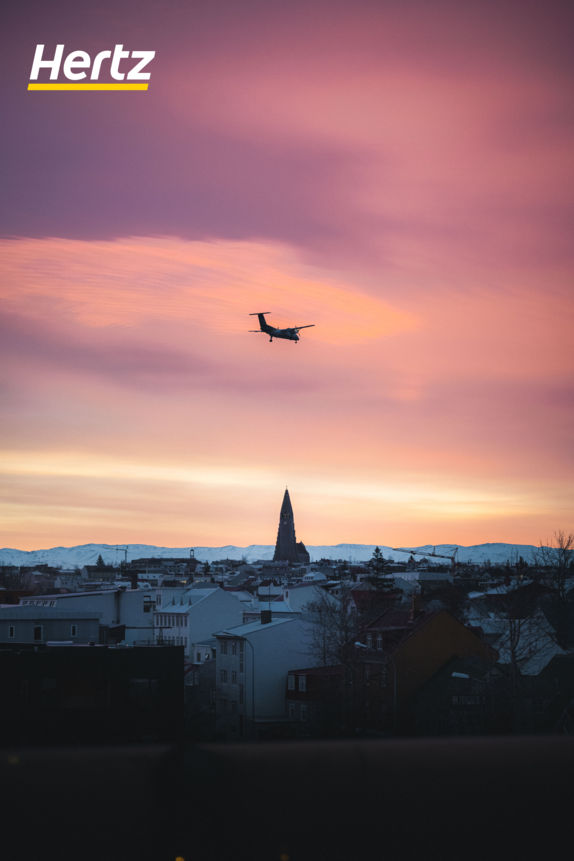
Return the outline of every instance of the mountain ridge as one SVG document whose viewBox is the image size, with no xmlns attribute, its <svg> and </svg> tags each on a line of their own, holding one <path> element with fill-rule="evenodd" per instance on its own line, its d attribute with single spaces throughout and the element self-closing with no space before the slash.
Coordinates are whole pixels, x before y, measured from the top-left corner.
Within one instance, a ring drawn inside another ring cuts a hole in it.
<svg viewBox="0 0 574 861">
<path fill-rule="evenodd" d="M 0 565 L 30 565 L 46 563 L 52 566 L 72 567 L 95 564 L 100 554 L 107 564 L 119 564 L 125 557 L 125 550 L 116 545 L 90 543 L 68 547 L 61 546 L 33 551 L 25 551 L 12 548 L 0 548 Z M 128 559 L 178 557 L 189 556 L 192 549 L 197 560 L 212 562 L 223 559 L 254 561 L 259 560 L 272 560 L 276 545 L 262 545 L 254 544 L 243 547 L 228 545 L 217 547 L 166 547 L 143 544 L 132 544 L 128 547 Z M 434 552 L 450 557 L 458 549 L 458 561 L 482 564 L 487 560 L 494 564 L 514 561 L 521 556 L 528 562 L 532 561 L 533 553 L 540 549 L 533 545 L 512 544 L 499 542 L 467 546 L 452 544 L 422 545 L 411 549 L 427 553 Z M 384 544 L 353 544 L 343 543 L 335 545 L 308 545 L 307 549 L 313 562 L 322 559 L 342 559 L 352 562 L 364 562 L 370 559 L 377 545 L 385 557 L 400 561 L 407 560 L 409 553 L 401 553 Z"/>
</svg>

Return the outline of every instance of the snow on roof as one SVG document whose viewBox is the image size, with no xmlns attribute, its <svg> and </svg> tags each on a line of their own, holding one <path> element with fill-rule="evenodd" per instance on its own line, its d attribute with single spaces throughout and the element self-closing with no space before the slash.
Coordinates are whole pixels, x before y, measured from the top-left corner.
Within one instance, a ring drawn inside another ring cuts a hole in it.
<svg viewBox="0 0 574 861">
<path fill-rule="evenodd" d="M 100 619 L 102 614 L 99 612 L 80 609 L 74 610 L 64 610 L 36 605 L 25 606 L 21 605 L 16 605 L 8 606 L 4 605 L 0 610 L 0 620 L 5 619 L 36 619 L 40 618 L 49 619 Z"/>
<path fill-rule="evenodd" d="M 271 622 L 264 624 L 259 620 L 218 632 L 213 635 L 219 637 L 231 636 L 232 637 L 242 637 L 248 634 L 259 632 L 263 629 L 269 629 L 285 623 L 293 621 L 295 617 L 291 616 L 289 618 L 273 619 Z"/>
<path fill-rule="evenodd" d="M 170 602 L 157 608 L 156 611 L 161 613 L 173 611 L 181 612 L 185 612 L 207 598 L 215 592 L 219 591 L 219 587 L 215 589 L 202 590 L 196 589 L 190 590 L 178 596 L 174 596 Z M 164 597 L 167 593 L 163 592 Z"/>
</svg>

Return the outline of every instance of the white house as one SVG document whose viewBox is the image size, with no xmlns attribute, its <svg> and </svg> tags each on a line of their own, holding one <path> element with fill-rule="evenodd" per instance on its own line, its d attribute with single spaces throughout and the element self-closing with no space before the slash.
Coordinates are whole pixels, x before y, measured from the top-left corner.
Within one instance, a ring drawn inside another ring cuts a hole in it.
<svg viewBox="0 0 574 861">
<path fill-rule="evenodd" d="M 50 642 L 63 642 L 74 644 L 98 643 L 99 637 L 100 613 L 77 608 L 66 610 L 36 605 L 28 606 L 6 606 L 0 607 L 0 642 L 10 644 L 22 643 L 43 644 Z"/>
<path fill-rule="evenodd" d="M 155 596 L 153 591 L 145 593 L 138 589 L 120 588 L 78 593 L 45 595 L 41 597 L 21 598 L 20 605 L 40 606 L 76 612 L 83 611 L 100 612 L 102 629 L 100 640 L 105 643 L 109 638 L 130 645 L 139 642 L 153 642 L 153 609 Z"/>
<path fill-rule="evenodd" d="M 219 587 L 208 589 L 191 588 L 167 601 L 172 591 L 179 592 L 179 590 L 166 590 L 161 593 L 162 606 L 156 606 L 154 614 L 154 641 L 184 646 L 185 657 L 192 658 L 192 645 L 213 636 L 213 632 L 223 626 L 242 624 L 243 618 L 244 604 L 232 594 Z"/>
<path fill-rule="evenodd" d="M 217 714 L 219 731 L 229 740 L 255 740 L 261 735 L 261 728 L 271 723 L 285 721 L 285 696 L 287 673 L 294 665 L 314 666 L 315 659 L 312 654 L 311 619 L 307 614 L 287 617 L 271 618 L 271 613 L 263 611 L 261 620 L 215 632 L 218 643 L 216 651 Z"/>
</svg>

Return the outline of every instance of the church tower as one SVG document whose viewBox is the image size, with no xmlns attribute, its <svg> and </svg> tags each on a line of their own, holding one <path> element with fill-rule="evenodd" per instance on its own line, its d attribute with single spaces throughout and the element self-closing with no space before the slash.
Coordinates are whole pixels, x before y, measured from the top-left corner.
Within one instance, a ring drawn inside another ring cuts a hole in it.
<svg viewBox="0 0 574 861">
<path fill-rule="evenodd" d="M 280 518 L 275 552 L 273 561 L 288 561 L 292 563 L 298 563 L 307 564 L 311 561 L 303 542 L 296 542 L 293 511 L 289 495 L 288 490 L 286 489 L 280 513 Z"/>
</svg>

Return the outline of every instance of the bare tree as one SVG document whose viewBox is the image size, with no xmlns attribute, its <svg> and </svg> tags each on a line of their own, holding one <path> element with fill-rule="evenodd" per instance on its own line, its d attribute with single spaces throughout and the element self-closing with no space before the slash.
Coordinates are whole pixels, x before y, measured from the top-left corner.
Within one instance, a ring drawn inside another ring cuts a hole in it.
<svg viewBox="0 0 574 861">
<path fill-rule="evenodd" d="M 0 569 L 0 580 L 5 589 L 10 590 L 29 590 L 33 588 L 34 582 L 34 578 L 31 572 L 27 570 L 22 570 L 14 566 L 3 566 Z"/>
<path fill-rule="evenodd" d="M 338 598 L 317 587 L 315 599 L 307 604 L 304 609 L 310 616 L 308 648 L 317 666 L 332 669 L 322 679 L 326 703 L 339 703 L 342 729 L 344 735 L 353 735 L 357 729 L 365 726 L 368 717 L 365 704 L 374 697 L 368 666 L 365 662 L 364 648 L 356 648 L 364 629 L 388 607 L 392 601 L 383 601 L 380 591 L 361 592 L 362 600 L 358 603 L 353 595 L 355 584 L 342 582 Z M 338 673 L 331 672 L 334 666 L 340 668 Z"/>
<path fill-rule="evenodd" d="M 555 604 L 556 628 L 556 634 L 559 644 L 564 648 L 568 643 L 568 618 L 570 614 L 570 606 L 574 601 L 574 533 L 567 534 L 560 530 L 555 533 L 553 540 L 548 540 L 544 546 L 541 541 L 539 549 L 534 553 L 534 562 L 538 569 L 538 576 L 541 582 L 548 586 L 552 591 L 551 603 Z"/>
<path fill-rule="evenodd" d="M 537 678 L 542 670 L 555 654 L 563 652 L 556 641 L 552 627 L 537 606 L 537 600 L 532 581 L 525 579 L 518 566 L 505 583 L 493 590 L 493 602 L 479 622 L 486 634 L 497 637 L 492 646 L 499 652 L 496 687 L 503 695 L 498 706 L 511 708 L 514 731 L 519 732 L 530 701 L 536 688 Z"/>
<path fill-rule="evenodd" d="M 571 580 L 574 576 L 574 533 L 567 534 L 560 530 L 555 533 L 553 540 L 547 540 L 546 546 L 541 542 L 539 548 L 533 553 L 535 565 L 541 569 L 539 573 L 541 580 L 554 589 L 560 600 L 565 600 L 573 590 Z"/>
</svg>

